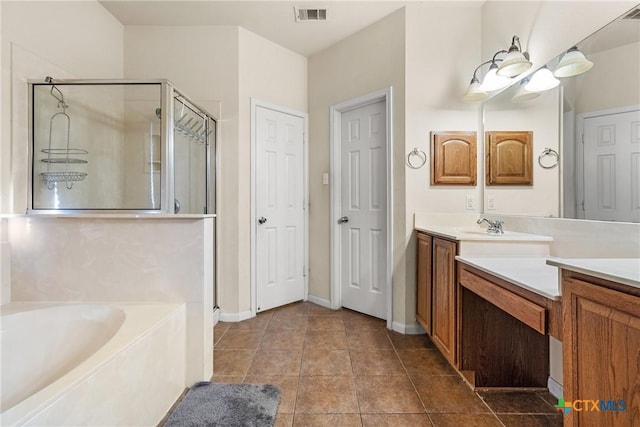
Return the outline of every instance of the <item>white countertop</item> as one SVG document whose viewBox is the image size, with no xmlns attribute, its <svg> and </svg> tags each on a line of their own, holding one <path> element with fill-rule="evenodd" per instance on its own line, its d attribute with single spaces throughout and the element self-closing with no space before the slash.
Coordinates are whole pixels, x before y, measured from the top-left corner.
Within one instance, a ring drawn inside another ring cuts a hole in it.
<svg viewBox="0 0 640 427">
<path fill-rule="evenodd" d="M 548 265 L 577 272 L 620 283 L 640 289 L 640 259 L 636 258 L 581 258 L 577 259 L 555 258 L 551 258 L 546 261 Z"/>
<path fill-rule="evenodd" d="M 555 300 L 561 299 L 558 269 L 546 263 L 548 258 L 481 258 L 456 256 L 456 260 L 502 279 L 547 298 Z"/>
<path fill-rule="evenodd" d="M 455 226 L 433 225 L 415 226 L 416 230 L 454 240 L 461 241 L 465 240 L 472 241 L 483 241 L 522 242 L 526 241 L 531 242 L 549 242 L 553 240 L 552 237 L 509 231 L 505 230 L 503 234 L 490 234 L 486 232 L 486 228 L 478 226 L 465 226 L 461 227 Z"/>
</svg>

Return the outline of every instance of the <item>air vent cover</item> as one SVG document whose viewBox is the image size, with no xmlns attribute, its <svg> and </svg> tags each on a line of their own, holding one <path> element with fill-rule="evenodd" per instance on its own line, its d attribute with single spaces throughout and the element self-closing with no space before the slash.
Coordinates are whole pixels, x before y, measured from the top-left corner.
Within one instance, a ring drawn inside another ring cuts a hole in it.
<svg viewBox="0 0 640 427">
<path fill-rule="evenodd" d="M 327 17 L 327 8 L 302 8 L 294 7 L 294 10 L 296 22 L 313 22 L 326 21 Z"/>
<path fill-rule="evenodd" d="M 640 20 L 640 8 L 635 8 L 637 9 L 634 9 L 624 16 L 622 19 L 628 20 L 629 19 L 636 20 Z"/>
</svg>

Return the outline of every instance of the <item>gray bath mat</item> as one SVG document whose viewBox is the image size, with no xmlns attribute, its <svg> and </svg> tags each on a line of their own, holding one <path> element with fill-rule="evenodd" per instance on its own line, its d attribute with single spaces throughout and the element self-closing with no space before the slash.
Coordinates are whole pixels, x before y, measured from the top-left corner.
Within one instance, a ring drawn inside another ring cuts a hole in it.
<svg viewBox="0 0 640 427">
<path fill-rule="evenodd" d="M 275 385 L 255 384 L 230 384 L 201 382 L 193 385 L 181 402 L 177 405 L 168 418 L 163 427 L 203 427 L 207 426 L 242 427 L 271 427 L 274 423 L 280 399 L 280 390 Z"/>
</svg>

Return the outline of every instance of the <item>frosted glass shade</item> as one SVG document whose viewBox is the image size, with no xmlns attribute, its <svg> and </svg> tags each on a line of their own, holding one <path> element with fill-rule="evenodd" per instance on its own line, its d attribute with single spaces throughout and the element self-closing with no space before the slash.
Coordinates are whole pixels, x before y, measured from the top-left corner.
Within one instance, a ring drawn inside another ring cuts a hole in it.
<svg viewBox="0 0 640 427">
<path fill-rule="evenodd" d="M 497 72 L 498 75 L 508 77 L 514 77 L 523 73 L 527 71 L 531 68 L 532 64 L 524 55 L 523 53 L 518 50 L 511 50 L 511 48 L 505 57 L 502 62 Z"/>
<path fill-rule="evenodd" d="M 540 69 L 534 73 L 529 82 L 524 87 L 527 91 L 532 92 L 539 92 L 548 90 L 558 86 L 560 82 L 546 66 L 545 66 Z"/>
<path fill-rule="evenodd" d="M 480 84 L 477 78 L 474 78 L 468 88 L 463 97 L 463 100 L 467 102 L 480 102 L 487 98 L 488 95 L 486 91 L 485 91 L 480 88 Z"/>
<path fill-rule="evenodd" d="M 485 76 L 482 83 L 480 87 L 483 90 L 487 92 L 498 90 L 507 87 L 511 83 L 511 79 L 507 77 L 501 76 L 497 74 L 498 67 L 496 63 L 492 63 L 491 67 Z"/>
<path fill-rule="evenodd" d="M 540 96 L 540 92 L 531 92 L 525 89 L 525 85 L 529 82 L 529 78 L 524 78 L 519 87 L 514 95 L 511 100 L 515 103 L 525 102 L 536 98 Z"/>
<path fill-rule="evenodd" d="M 569 77 L 581 74 L 592 68 L 593 63 L 586 58 L 583 53 L 578 50 L 576 46 L 567 51 L 561 60 L 553 74 L 557 77 Z"/>
</svg>

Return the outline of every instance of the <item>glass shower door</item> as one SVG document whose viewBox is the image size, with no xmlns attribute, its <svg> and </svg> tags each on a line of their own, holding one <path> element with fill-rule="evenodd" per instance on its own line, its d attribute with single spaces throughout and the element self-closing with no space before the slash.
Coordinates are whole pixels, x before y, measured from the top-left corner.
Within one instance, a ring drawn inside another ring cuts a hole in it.
<svg viewBox="0 0 640 427">
<path fill-rule="evenodd" d="M 175 213 L 184 214 L 208 214 L 207 201 L 208 188 L 207 175 L 207 168 L 209 152 L 209 139 L 215 135 L 210 129 L 209 119 L 201 114 L 184 99 L 180 96 L 176 96 L 174 100 L 174 130 L 173 134 L 174 154 L 174 183 Z"/>
</svg>

